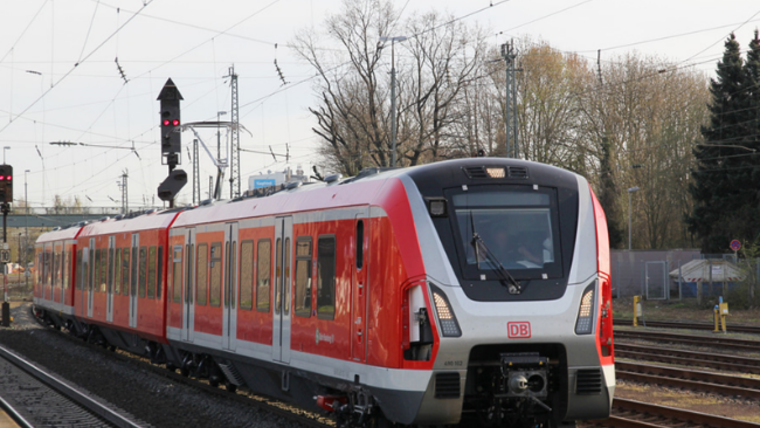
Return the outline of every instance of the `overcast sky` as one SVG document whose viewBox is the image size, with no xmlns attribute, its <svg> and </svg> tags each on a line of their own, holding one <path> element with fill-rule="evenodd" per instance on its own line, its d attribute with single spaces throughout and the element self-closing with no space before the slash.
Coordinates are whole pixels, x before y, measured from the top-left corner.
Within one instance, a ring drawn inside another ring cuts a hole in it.
<svg viewBox="0 0 760 428">
<path fill-rule="evenodd" d="M 23 198 L 25 174 L 28 178 L 28 197 L 32 206 L 51 206 L 54 194 L 70 200 L 76 197 L 89 206 L 120 206 L 119 177 L 127 170 L 130 206 L 143 202 L 161 205 L 155 194 L 157 186 L 166 176 L 168 167 L 160 165 L 157 94 L 170 76 L 183 96 L 182 122 L 216 120 L 218 111 L 230 111 L 229 68 L 233 63 L 239 78 L 240 121 L 252 134 L 241 133 L 242 149 L 284 153 L 288 144 L 293 170 L 299 165 L 308 170 L 316 157 L 316 141 L 307 107 L 314 103 L 309 69 L 288 47 L 297 32 L 312 26 L 321 27 L 327 15 L 340 11 L 340 0 L 212 0 L 2 0 L 0 18 L 0 140 L 5 162 L 15 167 L 15 198 Z M 760 23 L 760 3 L 756 0 L 509 0 L 393 0 L 403 17 L 433 8 L 487 29 L 495 46 L 508 40 L 525 36 L 546 41 L 558 50 L 577 52 L 595 62 L 599 48 L 603 63 L 631 51 L 658 57 L 712 74 L 728 33 L 735 32 L 744 51 Z M 285 169 L 284 158 L 246 152 L 242 154 L 243 189 L 247 188 L 248 176 Z M 214 169 L 208 156 L 201 150 L 201 185 L 204 199 Z M 216 151 L 215 131 L 203 130 L 200 137 Z M 187 151 L 183 148 L 182 169 L 192 171 Z M 289 85 L 282 86 L 274 64 L 275 58 Z M 192 200 L 190 182 L 180 194 L 184 201 Z M 82 142 L 87 146 L 59 146 L 50 142 Z M 192 145 L 192 133 L 183 133 L 183 147 Z M 222 195 L 230 195 L 228 185 Z"/>
</svg>

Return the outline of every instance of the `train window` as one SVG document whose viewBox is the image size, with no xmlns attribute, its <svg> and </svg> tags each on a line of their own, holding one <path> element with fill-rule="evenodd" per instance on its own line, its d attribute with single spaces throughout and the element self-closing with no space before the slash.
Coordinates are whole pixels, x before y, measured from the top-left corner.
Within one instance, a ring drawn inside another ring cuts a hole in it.
<svg viewBox="0 0 760 428">
<path fill-rule="evenodd" d="M 138 267 L 138 248 L 135 243 L 136 239 L 136 235 L 133 235 L 133 246 L 131 249 L 131 261 L 130 284 L 130 296 L 137 296 Z"/>
<path fill-rule="evenodd" d="M 153 299 L 155 298 L 156 280 L 156 246 L 151 246 L 148 251 L 148 259 L 147 282 L 147 294 L 148 298 Z"/>
<path fill-rule="evenodd" d="M 240 296 L 239 300 L 241 309 L 252 310 L 253 294 L 253 287 L 254 245 L 252 240 L 246 240 L 241 242 L 240 255 Z"/>
<path fill-rule="evenodd" d="M 211 244 L 210 265 L 210 291 L 209 302 L 211 306 L 220 306 L 221 302 L 221 291 L 222 269 L 222 265 L 221 242 L 215 242 Z"/>
<path fill-rule="evenodd" d="M 91 279 L 90 270 L 91 264 L 89 260 L 88 261 L 89 255 L 87 251 L 82 263 L 82 268 L 84 272 L 83 279 L 83 287 L 85 291 L 91 291 L 90 284 Z"/>
<path fill-rule="evenodd" d="M 295 315 L 303 317 L 310 317 L 312 305 L 311 303 L 312 295 L 311 291 L 312 247 L 311 237 L 298 237 L 296 243 L 295 272 L 295 305 L 294 303 Z"/>
<path fill-rule="evenodd" d="M 283 299 L 284 305 L 284 312 L 286 315 L 289 314 L 290 304 L 291 306 L 290 295 L 290 237 L 285 237 L 285 263 L 284 282 L 285 280 L 284 289 L 284 295 Z"/>
<path fill-rule="evenodd" d="M 75 262 L 73 265 L 74 267 L 74 272 L 71 276 L 71 281 L 76 281 L 76 279 L 80 277 L 78 276 L 77 275 L 77 270 Z M 82 260 L 82 250 L 78 250 L 77 253 L 77 260 Z M 82 288 L 82 284 L 81 282 L 73 285 L 78 288 L 77 289 L 81 290 Z"/>
<path fill-rule="evenodd" d="M 207 251 L 208 246 L 206 243 L 198 244 L 197 251 L 197 264 L 196 287 L 196 301 L 197 305 L 206 305 L 207 301 L 208 278 L 207 274 L 208 266 L 208 255 Z"/>
<path fill-rule="evenodd" d="M 163 284 L 162 270 L 163 264 L 163 246 L 159 244 L 158 249 L 157 258 L 157 280 L 156 299 L 160 299 L 162 294 Z"/>
<path fill-rule="evenodd" d="M 236 269 L 237 245 L 236 241 L 232 241 L 232 251 L 231 256 L 229 259 L 230 263 L 229 270 L 229 276 L 228 295 L 230 308 L 235 308 L 236 304 L 235 300 L 236 282 Z"/>
<path fill-rule="evenodd" d="M 276 241 L 275 252 L 275 257 L 276 261 L 275 266 L 275 314 L 279 314 L 281 310 L 282 306 L 282 239 L 278 237 Z"/>
<path fill-rule="evenodd" d="M 172 287 L 172 301 L 175 303 L 181 303 L 182 277 L 182 245 L 174 245 L 173 262 Z"/>
<path fill-rule="evenodd" d="M 100 288 L 100 292 L 106 292 L 107 283 L 106 285 L 107 277 L 107 262 L 108 262 L 107 258 L 108 254 L 106 249 L 101 249 L 101 261 L 99 266 L 100 270 L 100 280 L 99 284 Z"/>
<path fill-rule="evenodd" d="M 270 308 L 271 284 L 271 241 L 267 239 L 258 240 L 257 250 L 256 293 L 256 301 L 257 311 L 264 312 L 269 312 Z"/>
<path fill-rule="evenodd" d="M 36 283 L 40 285 L 42 285 L 42 276 L 43 278 L 42 271 L 44 270 L 43 257 L 43 253 L 41 252 L 37 254 L 37 264 L 38 268 L 36 274 Z"/>
<path fill-rule="evenodd" d="M 53 260 L 54 266 L 53 273 L 52 277 L 54 278 L 52 283 L 54 288 L 59 288 L 60 286 L 61 259 L 61 252 L 53 252 L 54 259 Z"/>
<path fill-rule="evenodd" d="M 360 219 L 357 223 L 356 240 L 356 269 L 362 269 L 363 265 L 363 257 L 364 235 L 364 221 Z"/>
<path fill-rule="evenodd" d="M 197 279 L 192 275 L 192 271 L 194 264 L 193 258 L 195 254 L 195 244 L 190 244 L 186 246 L 187 252 L 187 259 L 186 263 L 187 267 L 186 274 L 185 299 L 185 303 L 193 304 L 193 297 L 192 288 L 194 278 L 197 283 Z"/>
<path fill-rule="evenodd" d="M 535 189 L 527 186 L 479 186 L 466 191 L 448 192 L 453 203 L 460 243 L 461 259 L 465 279 L 475 279 L 481 276 L 483 270 L 497 270 L 505 267 L 513 277 L 526 279 L 557 278 L 563 276 L 560 258 L 559 221 L 556 189 L 546 188 Z"/>
<path fill-rule="evenodd" d="M 93 282 L 92 286 L 95 292 L 99 292 L 100 285 L 101 279 L 100 275 L 102 270 L 100 269 L 101 263 L 102 249 L 95 249 L 95 259 L 93 264 L 94 270 Z"/>
<path fill-rule="evenodd" d="M 121 294 L 122 265 L 122 248 L 117 248 L 115 254 L 115 267 L 114 290 L 114 294 L 118 295 Z"/>
<path fill-rule="evenodd" d="M 323 319 L 334 319 L 335 313 L 336 256 L 336 243 L 335 236 L 321 236 L 318 238 L 317 255 L 317 317 Z"/>
<path fill-rule="evenodd" d="M 70 286 L 69 281 L 70 276 L 69 275 L 71 259 L 71 251 L 67 250 L 64 254 L 63 271 L 63 288 L 68 290 Z"/>
<path fill-rule="evenodd" d="M 121 272 L 122 270 L 122 295 L 127 296 L 129 293 L 130 275 L 130 251 L 129 247 L 124 247 L 122 253 L 123 258 Z"/>
<path fill-rule="evenodd" d="M 146 246 L 141 246 L 139 250 L 139 278 L 138 282 L 139 292 L 139 297 L 143 298 L 146 297 L 146 284 L 147 262 L 147 250 Z"/>
<path fill-rule="evenodd" d="M 113 293 L 114 279 L 114 247 L 109 246 L 108 253 L 108 260 L 107 271 L 108 271 L 107 278 L 108 276 L 107 285 L 109 294 Z"/>
<path fill-rule="evenodd" d="M 76 264 L 75 269 L 75 274 L 74 278 L 83 278 L 82 272 L 79 264 L 83 260 L 82 257 L 82 250 L 80 249 L 78 250 L 77 251 L 77 261 L 80 262 Z M 83 286 L 82 280 L 81 280 L 77 282 L 76 286 L 78 290 L 82 290 Z M 42 263 L 40 263 L 40 266 L 42 266 Z"/>
</svg>

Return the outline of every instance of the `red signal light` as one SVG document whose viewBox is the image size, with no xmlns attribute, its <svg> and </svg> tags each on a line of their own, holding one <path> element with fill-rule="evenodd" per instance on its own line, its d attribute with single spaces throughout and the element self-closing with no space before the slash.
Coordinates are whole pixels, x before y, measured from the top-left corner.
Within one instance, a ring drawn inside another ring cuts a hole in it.
<svg viewBox="0 0 760 428">
<path fill-rule="evenodd" d="M 178 126 L 180 122 L 179 121 L 178 119 L 174 119 L 172 122 L 172 125 L 177 126 Z"/>
<path fill-rule="evenodd" d="M 2 181 L 6 178 L 5 177 L 4 175 L 0 175 L 0 181 Z"/>
<path fill-rule="evenodd" d="M 167 119 L 166 118 L 163 122 L 164 127 L 165 126 L 168 126 L 170 123 L 171 122 Z"/>
<path fill-rule="evenodd" d="M 9 175 L 5 178 L 9 181 L 12 180 L 12 176 L 10 175 Z"/>
</svg>

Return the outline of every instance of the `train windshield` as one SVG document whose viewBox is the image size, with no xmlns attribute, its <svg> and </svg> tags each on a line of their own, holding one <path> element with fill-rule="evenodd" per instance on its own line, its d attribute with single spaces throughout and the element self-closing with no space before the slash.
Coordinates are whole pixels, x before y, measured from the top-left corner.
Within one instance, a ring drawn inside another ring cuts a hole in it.
<svg viewBox="0 0 760 428">
<path fill-rule="evenodd" d="M 495 188 L 489 186 L 488 190 L 473 188 L 450 195 L 453 204 L 460 245 L 460 259 L 466 279 L 478 279 L 487 271 L 497 271 L 504 268 L 516 278 L 531 279 L 557 278 L 562 276 L 556 191 L 551 189 L 516 186 L 502 186 Z"/>
</svg>

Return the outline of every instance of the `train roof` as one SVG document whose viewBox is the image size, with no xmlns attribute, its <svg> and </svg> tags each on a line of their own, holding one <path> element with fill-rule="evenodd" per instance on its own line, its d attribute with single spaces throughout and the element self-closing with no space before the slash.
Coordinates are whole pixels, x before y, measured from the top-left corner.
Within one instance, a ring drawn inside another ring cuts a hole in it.
<svg viewBox="0 0 760 428">
<path fill-rule="evenodd" d="M 188 226 L 214 222 L 234 221 L 245 217 L 258 217 L 361 205 L 382 205 L 382 201 L 378 198 L 389 180 L 409 176 L 414 179 L 425 176 L 425 181 L 432 182 L 439 186 L 447 187 L 462 183 L 471 172 L 488 166 L 501 165 L 510 167 L 508 176 L 499 182 L 534 183 L 538 180 L 545 185 L 576 186 L 575 173 L 550 165 L 510 158 L 468 158 L 451 160 L 404 168 L 366 168 L 356 175 L 342 180 L 338 174 L 326 177 L 325 182 L 307 183 L 294 182 L 273 188 L 257 189 L 253 196 L 207 203 L 178 216 L 174 226 Z M 515 176 L 510 176 L 513 168 L 516 172 Z"/>
<path fill-rule="evenodd" d="M 41 243 L 76 239 L 80 233 L 82 229 L 82 225 L 79 224 L 65 228 L 58 228 L 44 233 L 39 236 L 36 242 Z"/>
<path fill-rule="evenodd" d="M 188 226 L 213 222 L 233 221 L 240 218 L 269 216 L 283 214 L 290 214 L 298 212 L 372 204 L 378 194 L 385 183 L 384 177 L 376 174 L 371 179 L 363 180 L 352 180 L 354 177 L 341 181 L 324 182 L 286 186 L 275 193 L 267 196 L 243 198 L 216 202 L 200 206 L 190 211 L 184 212 L 179 216 L 173 226 Z"/>
<path fill-rule="evenodd" d="M 83 228 L 80 236 L 85 236 L 107 234 L 129 233 L 155 229 L 165 229 L 169 227 L 181 210 L 175 209 L 169 209 L 167 210 L 152 210 L 141 213 L 137 213 L 125 216 L 118 216 L 87 224 Z"/>
</svg>

